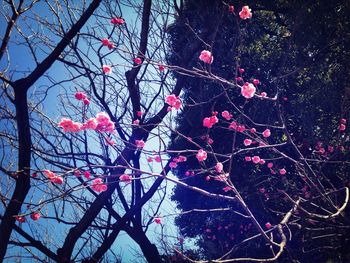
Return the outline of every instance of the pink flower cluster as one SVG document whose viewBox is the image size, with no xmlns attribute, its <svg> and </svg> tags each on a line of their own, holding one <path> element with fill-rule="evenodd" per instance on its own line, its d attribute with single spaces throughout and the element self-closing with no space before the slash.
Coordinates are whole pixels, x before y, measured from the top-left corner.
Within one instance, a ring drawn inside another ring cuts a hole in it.
<svg viewBox="0 0 350 263">
<path fill-rule="evenodd" d="M 205 161 L 207 158 L 207 152 L 202 149 L 201 149 L 197 152 L 196 157 L 197 158 L 199 162 Z"/>
<path fill-rule="evenodd" d="M 219 120 L 218 119 L 215 115 L 210 117 L 205 117 L 203 120 L 203 126 L 208 128 L 212 128 L 213 125 L 217 123 L 218 123 Z"/>
<path fill-rule="evenodd" d="M 239 124 L 235 121 L 234 121 L 229 125 L 229 129 L 237 130 L 239 132 L 243 132 L 247 129 L 246 128 L 243 124 Z"/>
<path fill-rule="evenodd" d="M 91 187 L 94 191 L 99 192 L 103 192 L 107 190 L 107 185 L 102 182 L 104 181 L 100 178 L 97 178 L 93 180 L 92 183 Z"/>
<path fill-rule="evenodd" d="M 241 88 L 241 95 L 247 99 L 248 99 L 252 98 L 255 94 L 256 90 L 255 86 L 251 83 L 246 82 Z"/>
<path fill-rule="evenodd" d="M 239 13 L 240 18 L 244 20 L 252 18 L 252 13 L 250 8 L 248 7 L 250 6 L 243 6 L 241 11 Z"/>
<path fill-rule="evenodd" d="M 78 132 L 83 130 L 90 129 L 100 132 L 111 132 L 115 129 L 115 125 L 114 124 L 110 119 L 107 113 L 103 112 L 101 112 L 96 115 L 96 118 L 91 118 L 84 123 L 83 124 L 76 122 L 75 122 L 68 118 L 62 118 L 60 122 L 58 124 L 59 127 L 63 128 L 64 133 L 65 132 Z"/>
<path fill-rule="evenodd" d="M 119 177 L 120 181 L 127 183 L 131 183 L 132 179 L 133 178 L 129 175 L 127 174 L 123 174 Z"/>
<path fill-rule="evenodd" d="M 50 180 L 50 182 L 58 184 L 62 184 L 63 182 L 63 178 L 60 176 L 58 176 L 53 172 L 49 170 L 44 170 L 43 172 L 46 177 Z"/>
<path fill-rule="evenodd" d="M 173 94 L 169 95 L 168 95 L 165 100 L 166 103 L 177 110 L 181 108 L 182 104 L 180 98 L 177 96 Z"/>
<path fill-rule="evenodd" d="M 84 105 L 88 105 L 90 104 L 90 100 L 88 99 L 86 94 L 82 92 L 77 92 L 75 93 L 75 97 L 78 101 L 79 100 L 83 101 Z"/>
<path fill-rule="evenodd" d="M 103 46 L 107 46 L 110 51 L 112 49 L 115 48 L 115 46 L 113 42 L 109 41 L 109 39 L 107 38 L 103 38 L 101 41 Z"/>
<path fill-rule="evenodd" d="M 339 130 L 341 131 L 345 131 L 346 129 L 346 119 L 344 118 L 342 118 L 340 122 Z"/>
<path fill-rule="evenodd" d="M 202 50 L 204 51 L 201 51 L 201 53 L 199 57 L 200 60 L 207 64 L 212 64 L 214 58 L 213 57 L 210 51 L 206 50 Z"/>
<path fill-rule="evenodd" d="M 125 23 L 125 22 L 123 18 L 119 18 L 115 17 L 116 18 L 112 18 L 110 22 L 115 25 L 119 25 L 117 26 L 122 25 Z"/>
<path fill-rule="evenodd" d="M 229 121 L 231 118 L 232 120 L 233 115 L 226 110 L 221 113 L 222 117 Z"/>
<path fill-rule="evenodd" d="M 142 64 L 142 59 L 138 57 L 137 57 L 133 59 L 133 62 L 138 65 Z"/>
<path fill-rule="evenodd" d="M 111 74 L 112 72 L 112 67 L 109 65 L 103 65 L 102 69 L 105 74 Z"/>
<path fill-rule="evenodd" d="M 140 149 L 143 149 L 145 145 L 145 142 L 142 140 L 135 140 L 136 147 Z"/>
</svg>

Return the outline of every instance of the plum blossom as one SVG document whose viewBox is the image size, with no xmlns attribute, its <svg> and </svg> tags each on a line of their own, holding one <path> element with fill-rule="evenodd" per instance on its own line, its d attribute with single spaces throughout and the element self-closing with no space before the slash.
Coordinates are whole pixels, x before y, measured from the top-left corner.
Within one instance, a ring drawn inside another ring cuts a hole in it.
<svg viewBox="0 0 350 263">
<path fill-rule="evenodd" d="M 138 65 L 142 64 L 142 59 L 138 57 L 137 57 L 133 59 L 133 62 Z"/>
<path fill-rule="evenodd" d="M 271 133 L 269 129 L 268 129 L 264 130 L 264 132 L 262 134 L 264 138 L 266 138 L 270 137 Z"/>
<path fill-rule="evenodd" d="M 111 74 L 112 72 L 112 67 L 109 65 L 103 65 L 102 69 L 105 74 Z"/>
<path fill-rule="evenodd" d="M 242 74 L 246 71 L 242 68 L 240 68 L 238 69 L 241 74 Z"/>
<path fill-rule="evenodd" d="M 226 110 L 221 113 L 222 117 L 226 119 L 227 120 L 228 120 L 232 119 L 233 115 L 231 114 Z"/>
<path fill-rule="evenodd" d="M 207 158 L 207 152 L 202 149 L 200 149 L 196 155 L 196 159 L 197 158 L 199 162 L 205 161 Z"/>
<path fill-rule="evenodd" d="M 160 217 L 156 217 L 155 219 L 154 217 L 154 222 L 157 224 L 161 224 L 161 218 Z"/>
<path fill-rule="evenodd" d="M 142 140 L 135 140 L 136 147 L 140 149 L 141 149 L 145 146 L 145 142 Z"/>
<path fill-rule="evenodd" d="M 174 95 L 176 94 L 171 94 L 166 97 L 165 102 L 172 107 L 173 107 L 178 110 L 178 108 L 179 110 L 182 104 L 181 101 L 178 96 Z"/>
<path fill-rule="evenodd" d="M 109 50 L 113 49 L 115 46 L 113 42 L 109 41 L 109 39 L 105 38 L 104 37 L 101 41 L 103 46 L 107 46 Z"/>
<path fill-rule="evenodd" d="M 249 156 L 245 156 L 245 161 L 251 161 L 253 159 Z"/>
<path fill-rule="evenodd" d="M 252 18 L 251 8 L 250 10 L 249 6 L 243 6 L 241 11 L 239 13 L 240 18 L 243 19 L 243 20 Z"/>
<path fill-rule="evenodd" d="M 250 132 L 254 134 L 255 132 L 256 134 L 256 129 L 255 128 L 251 128 L 250 131 Z"/>
<path fill-rule="evenodd" d="M 77 122 L 75 122 L 68 118 L 62 118 L 60 122 L 58 124 L 59 127 L 63 128 L 63 131 L 66 132 L 79 132 L 81 130 L 82 126 L 82 124 Z"/>
<path fill-rule="evenodd" d="M 83 92 L 76 92 L 75 94 L 75 98 L 78 100 L 83 100 L 87 97 L 85 93 Z"/>
<path fill-rule="evenodd" d="M 245 139 L 244 142 L 243 142 L 245 146 L 248 146 L 252 144 L 252 140 L 250 139 Z"/>
<path fill-rule="evenodd" d="M 102 182 L 104 181 L 100 178 L 97 178 L 93 180 L 92 183 L 91 187 L 94 191 L 99 192 L 103 192 L 107 190 L 107 185 Z"/>
<path fill-rule="evenodd" d="M 89 171 L 86 171 L 83 173 L 85 178 L 87 179 L 91 179 L 90 178 L 91 175 Z"/>
<path fill-rule="evenodd" d="M 288 172 L 283 168 L 279 170 L 279 173 L 282 175 L 284 175 Z"/>
<path fill-rule="evenodd" d="M 267 222 L 265 225 L 266 229 L 270 229 L 272 227 L 271 223 Z"/>
<path fill-rule="evenodd" d="M 41 216 L 39 212 L 33 212 L 30 216 L 32 220 L 37 221 Z"/>
<path fill-rule="evenodd" d="M 207 64 L 212 64 L 213 60 L 213 57 L 210 51 L 206 50 L 202 50 L 204 51 L 201 51 L 201 53 L 199 57 L 200 60 Z"/>
<path fill-rule="evenodd" d="M 131 183 L 132 177 L 130 175 L 126 174 L 123 174 L 119 177 L 120 181 L 127 183 Z"/>
<path fill-rule="evenodd" d="M 261 82 L 257 79 L 253 79 L 253 81 L 252 81 L 255 86 L 259 85 L 260 83 Z"/>
<path fill-rule="evenodd" d="M 346 124 L 346 122 L 347 122 L 345 118 L 342 118 L 340 122 L 342 124 Z"/>
<path fill-rule="evenodd" d="M 203 126 L 208 128 L 212 128 L 213 125 L 217 123 L 218 123 L 219 120 L 218 119 L 216 116 L 210 116 L 212 117 L 207 117 L 203 119 Z"/>
<path fill-rule="evenodd" d="M 125 22 L 123 18 L 119 18 L 115 17 L 116 18 L 112 18 L 110 22 L 115 25 L 123 25 Z"/>
<path fill-rule="evenodd" d="M 115 129 L 115 125 L 110 119 L 108 114 L 104 112 L 101 112 L 96 115 L 96 117 L 97 125 L 95 129 L 96 131 L 103 132 L 111 132 Z"/>
<path fill-rule="evenodd" d="M 219 162 L 218 162 L 215 167 L 217 173 L 221 173 L 223 170 L 223 164 Z"/>
<path fill-rule="evenodd" d="M 161 161 L 161 157 L 159 156 L 155 156 L 154 159 L 156 162 L 160 163 Z"/>
<path fill-rule="evenodd" d="M 27 220 L 24 218 L 26 217 L 17 215 L 16 217 L 15 215 L 15 218 L 18 222 L 23 223 Z"/>
<path fill-rule="evenodd" d="M 63 178 L 60 176 L 55 176 L 51 178 L 49 178 L 51 183 L 60 184 L 64 183 L 63 182 Z"/>
<path fill-rule="evenodd" d="M 163 72 L 165 70 L 165 66 L 163 65 L 159 65 L 158 68 L 160 72 Z"/>
<path fill-rule="evenodd" d="M 261 94 L 261 98 L 262 96 L 263 98 L 267 97 L 267 93 L 265 92 L 261 92 L 260 96 Z"/>
<path fill-rule="evenodd" d="M 267 167 L 271 169 L 273 167 L 273 163 L 271 162 L 270 161 L 267 165 Z"/>
<path fill-rule="evenodd" d="M 241 88 L 241 95 L 247 99 L 249 99 L 253 97 L 256 91 L 256 90 L 255 86 L 251 83 L 246 82 Z"/>
<path fill-rule="evenodd" d="M 85 105 L 89 105 L 90 104 L 90 100 L 87 98 L 83 99 L 84 106 Z"/>
<path fill-rule="evenodd" d="M 229 13 L 234 13 L 234 7 L 235 6 L 231 5 L 229 7 Z"/>
<path fill-rule="evenodd" d="M 95 130 L 97 128 L 98 124 L 97 120 L 95 119 L 97 118 L 91 118 L 88 120 L 84 123 L 83 123 L 81 128 L 82 130 L 89 129 Z"/>
<path fill-rule="evenodd" d="M 342 123 L 341 123 L 339 127 L 340 132 L 341 131 L 345 131 L 346 127 L 346 125 Z"/>
<path fill-rule="evenodd" d="M 259 156 L 253 156 L 252 159 L 253 163 L 258 164 L 260 161 L 261 160 Z"/>
</svg>

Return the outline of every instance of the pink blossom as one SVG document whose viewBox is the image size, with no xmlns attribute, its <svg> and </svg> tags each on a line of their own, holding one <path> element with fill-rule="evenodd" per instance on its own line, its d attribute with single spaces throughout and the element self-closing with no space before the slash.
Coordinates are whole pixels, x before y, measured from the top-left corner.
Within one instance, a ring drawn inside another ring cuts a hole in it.
<svg viewBox="0 0 350 263">
<path fill-rule="evenodd" d="M 108 38 L 105 38 L 101 39 L 101 41 L 103 46 L 108 46 L 108 45 L 110 42 Z"/>
<path fill-rule="evenodd" d="M 237 122 L 235 121 L 234 121 L 229 125 L 229 129 L 233 129 L 236 130 L 238 125 L 237 126 Z"/>
<path fill-rule="evenodd" d="M 265 165 L 265 160 L 264 159 L 260 159 L 259 164 L 263 165 L 264 163 Z"/>
<path fill-rule="evenodd" d="M 159 65 L 158 68 L 160 72 L 163 72 L 165 70 L 165 66 L 163 65 Z"/>
<path fill-rule="evenodd" d="M 339 129 L 341 131 L 345 131 L 346 127 L 346 125 L 344 124 L 340 124 Z"/>
<path fill-rule="evenodd" d="M 261 160 L 259 156 L 253 156 L 252 159 L 253 163 L 258 164 L 260 161 Z"/>
<path fill-rule="evenodd" d="M 39 175 L 35 172 L 33 172 L 31 176 L 34 178 L 35 178 Z"/>
<path fill-rule="evenodd" d="M 212 128 L 213 125 L 217 123 L 218 123 L 218 118 L 215 116 L 210 116 L 212 117 L 207 117 L 203 119 L 203 126 L 208 128 Z"/>
<path fill-rule="evenodd" d="M 271 162 L 270 161 L 267 165 L 267 167 L 271 169 L 273 167 L 273 163 Z"/>
<path fill-rule="evenodd" d="M 279 170 L 279 173 L 282 175 L 284 175 L 288 172 L 283 168 Z"/>
<path fill-rule="evenodd" d="M 233 117 L 232 114 L 231 114 L 226 110 L 224 111 L 223 111 L 221 115 L 223 115 L 221 116 L 227 120 L 229 120 Z"/>
<path fill-rule="evenodd" d="M 228 186 L 225 186 L 223 189 L 224 192 L 227 192 L 233 190 L 232 187 Z"/>
<path fill-rule="evenodd" d="M 268 230 L 272 227 L 271 223 L 267 222 L 265 225 L 266 229 L 268 229 Z"/>
<path fill-rule="evenodd" d="M 85 105 L 89 105 L 90 104 L 90 100 L 87 98 L 83 99 L 84 106 Z"/>
<path fill-rule="evenodd" d="M 221 173 L 223 170 L 223 164 L 219 162 L 218 162 L 215 167 L 217 173 Z"/>
<path fill-rule="evenodd" d="M 264 132 L 262 134 L 264 138 L 266 138 L 270 137 L 271 133 L 269 129 L 268 129 L 264 130 Z"/>
<path fill-rule="evenodd" d="M 39 212 L 33 212 L 30 216 L 32 220 L 37 221 L 39 219 L 40 219 L 41 216 Z"/>
<path fill-rule="evenodd" d="M 241 88 L 241 92 L 242 96 L 246 98 L 247 99 L 249 99 L 253 97 L 256 91 L 256 89 L 254 85 L 250 83 L 248 83 L 246 82 Z"/>
<path fill-rule="evenodd" d="M 160 163 L 161 161 L 161 157 L 159 156 L 157 156 L 153 159 L 157 162 Z"/>
<path fill-rule="evenodd" d="M 141 118 L 140 117 L 144 114 L 143 113 L 142 111 L 137 111 L 136 113 L 137 117 Z"/>
<path fill-rule="evenodd" d="M 242 68 L 240 68 L 238 69 L 241 74 L 242 74 L 246 71 Z"/>
<path fill-rule="evenodd" d="M 257 79 L 253 79 L 253 81 L 252 81 L 255 86 L 259 85 L 260 83 L 261 82 Z"/>
<path fill-rule="evenodd" d="M 187 161 L 187 157 L 185 156 L 180 155 L 178 158 L 178 162 L 186 162 Z"/>
<path fill-rule="evenodd" d="M 91 175 L 89 171 L 85 171 L 84 173 L 84 177 L 87 179 L 91 179 L 90 178 Z"/>
<path fill-rule="evenodd" d="M 238 125 L 237 130 L 239 132 L 244 132 L 246 129 L 244 125 Z"/>
<path fill-rule="evenodd" d="M 209 181 L 211 179 L 209 175 L 208 174 L 205 178 L 206 181 Z"/>
<path fill-rule="evenodd" d="M 266 191 L 266 189 L 262 187 L 263 188 L 259 188 L 259 192 L 261 193 L 265 193 Z"/>
<path fill-rule="evenodd" d="M 340 121 L 341 124 L 346 124 L 346 122 L 347 122 L 345 118 L 342 118 Z"/>
<path fill-rule="evenodd" d="M 132 179 L 133 178 L 129 175 L 127 174 L 123 174 L 119 177 L 120 181 L 127 183 L 131 183 Z"/>
<path fill-rule="evenodd" d="M 142 140 L 135 140 L 136 147 L 140 149 L 141 149 L 145 146 L 145 142 Z"/>
<path fill-rule="evenodd" d="M 24 218 L 26 217 L 17 215 L 16 217 L 15 215 L 15 218 L 18 222 L 23 223 L 27 220 Z"/>
<path fill-rule="evenodd" d="M 212 64 L 213 60 L 213 57 L 210 51 L 207 50 L 203 50 L 200 55 L 199 58 L 199 59 L 205 63 L 210 64 Z"/>
<path fill-rule="evenodd" d="M 328 150 L 331 154 L 334 150 L 334 147 L 332 146 L 328 146 Z"/>
<path fill-rule="evenodd" d="M 251 161 L 253 159 L 249 156 L 245 156 L 245 161 Z"/>
<path fill-rule="evenodd" d="M 107 190 L 107 185 L 102 182 L 104 181 L 100 178 L 97 178 L 93 180 L 92 183 L 91 187 L 94 191 L 99 192 L 103 192 Z"/>
<path fill-rule="evenodd" d="M 156 217 L 155 219 L 154 217 L 154 222 L 157 224 L 161 224 L 161 218 L 160 217 Z"/>
<path fill-rule="evenodd" d="M 229 13 L 234 13 L 234 7 L 235 6 L 231 5 L 229 7 Z"/>
<path fill-rule="evenodd" d="M 251 139 L 245 139 L 244 141 L 244 145 L 247 146 L 251 145 L 252 141 Z"/>
<path fill-rule="evenodd" d="M 95 130 L 97 128 L 98 124 L 97 120 L 94 118 L 90 118 L 89 120 L 84 123 L 83 124 L 81 129 L 83 130 L 86 129 L 90 129 Z"/>
<path fill-rule="evenodd" d="M 208 140 L 207 141 L 209 145 L 210 143 L 210 145 L 214 143 L 214 140 L 212 138 L 208 138 Z"/>
<path fill-rule="evenodd" d="M 86 94 L 82 92 L 76 92 L 75 94 L 75 98 L 78 100 L 82 100 L 86 98 Z"/>
<path fill-rule="evenodd" d="M 101 112 L 96 115 L 96 117 L 97 125 L 95 129 L 96 131 L 103 132 L 111 132 L 115 129 L 115 125 L 110 119 L 108 114 L 104 112 Z"/>
<path fill-rule="evenodd" d="M 139 125 L 140 121 L 140 120 L 137 119 L 133 121 L 134 126 L 135 125 Z"/>
<path fill-rule="evenodd" d="M 186 171 L 185 174 L 186 176 L 190 176 L 190 172 L 188 171 Z"/>
<path fill-rule="evenodd" d="M 79 170 L 75 170 L 74 173 L 74 174 L 76 177 L 80 177 L 81 176 L 81 172 Z"/>
<path fill-rule="evenodd" d="M 178 110 L 179 109 L 180 109 L 182 104 L 181 101 L 178 96 L 177 96 L 173 94 L 169 95 L 168 95 L 165 100 L 166 103 Z"/>
<path fill-rule="evenodd" d="M 148 163 L 153 162 L 153 158 L 152 157 L 148 157 L 147 160 L 147 162 L 150 162 Z"/>
<path fill-rule="evenodd" d="M 204 161 L 207 159 L 207 152 L 202 149 L 200 149 L 196 155 L 196 159 L 197 158 L 199 162 Z"/>
<path fill-rule="evenodd" d="M 170 168 L 176 168 L 177 167 L 177 163 L 175 162 L 170 162 L 169 165 Z"/>
<path fill-rule="evenodd" d="M 133 59 L 133 62 L 138 65 L 142 64 L 142 59 L 138 57 L 137 57 Z"/>
<path fill-rule="evenodd" d="M 246 19 L 250 19 L 252 17 L 251 8 L 250 10 L 249 6 L 243 6 L 241 11 L 239 13 L 240 18 L 245 20 Z"/>
<path fill-rule="evenodd" d="M 236 77 L 236 81 L 238 82 L 243 81 L 243 78 L 241 77 Z"/>
<path fill-rule="evenodd" d="M 254 134 L 255 132 L 256 134 L 256 129 L 255 128 L 251 128 L 250 131 L 250 132 Z"/>
<path fill-rule="evenodd" d="M 51 178 L 50 179 L 50 180 L 52 183 L 61 184 L 63 183 L 63 178 L 60 176 L 55 176 Z"/>
<path fill-rule="evenodd" d="M 75 122 L 68 118 L 62 118 L 60 122 L 58 124 L 59 127 L 63 128 L 63 131 L 66 132 L 79 132 L 81 130 L 82 124 Z"/>
<path fill-rule="evenodd" d="M 57 175 L 53 172 L 49 170 L 44 170 L 43 172 L 45 176 L 49 179 L 50 179 L 56 176 Z"/>
<path fill-rule="evenodd" d="M 109 65 L 103 65 L 103 67 L 102 68 L 104 73 L 107 74 L 111 74 L 112 72 L 112 67 Z"/>
<path fill-rule="evenodd" d="M 267 97 L 267 93 L 265 92 L 261 92 L 260 96 L 261 94 L 261 97 Z"/>
<path fill-rule="evenodd" d="M 123 18 L 119 18 L 115 17 L 117 18 L 112 18 L 110 22 L 115 25 L 123 25 L 125 22 Z"/>
</svg>

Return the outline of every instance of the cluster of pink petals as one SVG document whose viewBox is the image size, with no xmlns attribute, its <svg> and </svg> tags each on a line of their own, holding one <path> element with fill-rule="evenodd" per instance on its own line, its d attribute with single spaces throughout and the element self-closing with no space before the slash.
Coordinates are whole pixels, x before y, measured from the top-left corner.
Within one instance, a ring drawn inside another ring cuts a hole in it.
<svg viewBox="0 0 350 263">
<path fill-rule="evenodd" d="M 102 69 L 105 74 L 111 74 L 112 72 L 112 67 L 109 65 L 103 65 Z"/>
<path fill-rule="evenodd" d="M 157 224 L 161 224 L 161 218 L 160 217 L 156 217 L 155 219 L 154 217 L 154 222 Z"/>
<path fill-rule="evenodd" d="M 127 174 L 123 174 L 119 177 L 120 181 L 127 183 L 131 183 L 132 179 L 132 176 Z"/>
<path fill-rule="evenodd" d="M 170 162 L 169 165 L 170 168 L 176 168 L 177 167 L 177 163 L 175 162 Z"/>
<path fill-rule="evenodd" d="M 240 18 L 246 20 L 244 19 L 248 19 L 252 18 L 252 13 L 250 8 L 248 7 L 250 6 L 243 6 L 241 11 L 239 13 Z"/>
<path fill-rule="evenodd" d="M 157 156 L 153 159 L 157 162 L 160 163 L 162 161 L 160 156 Z"/>
<path fill-rule="evenodd" d="M 231 114 L 226 110 L 221 113 L 222 117 L 226 119 L 227 120 L 228 120 L 232 119 L 233 115 Z"/>
<path fill-rule="evenodd" d="M 63 131 L 66 132 L 79 132 L 81 130 L 82 126 L 82 124 L 77 122 L 75 122 L 68 118 L 62 118 L 60 122 L 58 124 L 59 127 L 63 128 Z"/>
<path fill-rule="evenodd" d="M 114 131 L 115 127 L 115 124 L 111 121 L 109 116 L 108 114 L 104 112 L 101 112 L 96 115 L 96 117 L 97 125 L 95 129 L 96 131 L 103 132 L 110 132 Z"/>
<path fill-rule="evenodd" d="M 253 81 L 252 81 L 255 86 L 259 85 L 260 83 L 261 82 L 257 79 L 253 79 Z"/>
<path fill-rule="evenodd" d="M 229 7 L 229 13 L 234 13 L 234 7 L 235 6 L 231 5 Z"/>
<path fill-rule="evenodd" d="M 116 18 L 112 18 L 110 22 L 115 25 L 123 25 L 125 22 L 123 18 L 119 18 L 115 17 Z"/>
<path fill-rule="evenodd" d="M 271 136 L 271 133 L 269 129 L 268 129 L 264 130 L 264 132 L 262 134 L 264 138 L 267 138 Z"/>
<path fill-rule="evenodd" d="M 236 121 L 234 121 L 229 125 L 229 129 L 237 130 L 239 132 L 244 132 L 246 129 L 247 128 L 243 125 L 239 125 Z"/>
<path fill-rule="evenodd" d="M 181 108 L 182 104 L 180 98 L 174 94 L 173 94 L 166 96 L 165 102 L 172 107 L 173 107 L 178 110 L 179 109 Z"/>
<path fill-rule="evenodd" d="M 284 175 L 288 172 L 283 168 L 279 170 L 279 173 L 282 175 Z"/>
<path fill-rule="evenodd" d="M 62 184 L 63 182 L 63 178 L 60 176 L 58 176 L 53 172 L 49 170 L 44 170 L 43 172 L 46 177 L 50 180 L 50 182 L 58 184 Z"/>
<path fill-rule="evenodd" d="M 346 119 L 344 118 L 342 118 L 340 123 L 339 130 L 341 131 L 345 131 L 346 129 Z"/>
<path fill-rule="evenodd" d="M 136 147 L 140 149 L 144 148 L 145 144 L 146 143 L 142 140 L 135 140 Z"/>
<path fill-rule="evenodd" d="M 179 155 L 181 156 L 175 157 L 173 158 L 173 162 L 177 163 L 182 162 L 186 162 L 187 161 L 187 157 L 185 156 Z"/>
<path fill-rule="evenodd" d="M 142 59 L 138 57 L 137 57 L 133 59 L 133 62 L 138 65 L 142 64 Z"/>
<path fill-rule="evenodd" d="M 115 46 L 113 42 L 112 42 L 107 38 L 103 38 L 101 41 L 103 46 L 107 46 L 110 51 L 112 49 L 115 48 Z"/>
<path fill-rule="evenodd" d="M 256 90 L 255 86 L 251 83 L 246 82 L 241 88 L 241 95 L 247 99 L 248 99 L 252 98 L 255 94 Z"/>
<path fill-rule="evenodd" d="M 245 146 L 248 146 L 252 144 L 252 140 L 250 139 L 245 139 L 244 142 L 243 142 Z"/>
<path fill-rule="evenodd" d="M 86 121 L 86 122 L 82 124 L 81 130 L 83 130 L 90 129 L 95 130 L 98 124 L 97 120 L 95 119 L 97 118 L 90 118 L 90 119 Z"/>
<path fill-rule="evenodd" d="M 158 68 L 160 72 L 163 72 L 165 70 L 165 66 L 163 65 L 159 65 Z"/>
<path fill-rule="evenodd" d="M 221 173 L 223 170 L 223 164 L 219 162 L 215 165 L 215 169 L 217 173 Z"/>
<path fill-rule="evenodd" d="M 213 57 L 210 51 L 206 50 L 202 50 L 204 51 L 201 51 L 201 53 L 199 57 L 200 60 L 207 64 L 212 64 L 214 58 Z"/>
<path fill-rule="evenodd" d="M 196 155 L 196 159 L 197 158 L 199 162 L 205 161 L 207 158 L 207 152 L 202 149 L 200 149 Z"/>
<path fill-rule="evenodd" d="M 94 191 L 99 192 L 103 192 L 107 190 L 107 185 L 102 182 L 104 181 L 100 178 L 97 178 L 93 180 L 92 183 L 91 187 Z"/>
<path fill-rule="evenodd" d="M 78 100 L 82 100 L 85 105 L 89 105 L 90 103 L 90 101 L 87 97 L 85 93 L 81 92 L 76 92 L 75 94 L 75 98 Z"/>
<path fill-rule="evenodd" d="M 30 216 L 32 220 L 37 221 L 39 219 L 40 219 L 41 216 L 39 212 L 33 212 Z"/>
<path fill-rule="evenodd" d="M 213 125 L 217 123 L 218 123 L 219 120 L 218 119 L 216 116 L 213 116 L 209 117 L 205 117 L 203 120 L 203 126 L 208 128 L 212 128 Z"/>
</svg>

